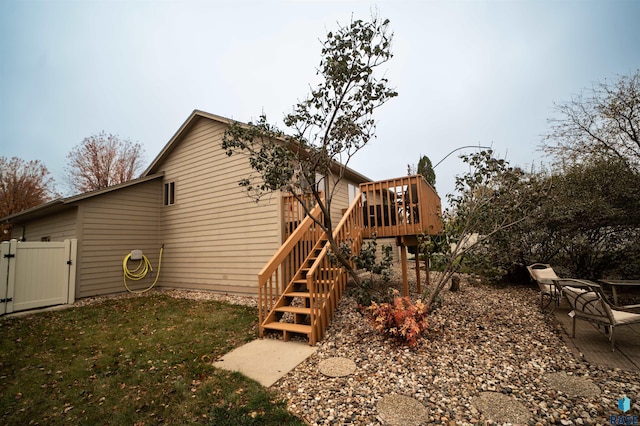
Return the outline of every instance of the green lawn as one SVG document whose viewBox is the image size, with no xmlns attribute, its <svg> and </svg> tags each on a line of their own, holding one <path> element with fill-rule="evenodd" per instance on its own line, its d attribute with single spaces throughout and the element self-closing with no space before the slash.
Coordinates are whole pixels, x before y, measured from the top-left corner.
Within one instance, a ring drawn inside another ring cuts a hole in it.
<svg viewBox="0 0 640 426">
<path fill-rule="evenodd" d="M 288 413 L 285 404 L 258 383 L 239 374 L 217 369 L 212 366 L 213 359 L 256 337 L 257 314 L 255 309 L 216 302 L 176 299 L 155 293 L 149 296 L 107 300 L 98 304 L 13 318 L 0 319 L 0 424 L 24 425 L 29 424 L 131 424 L 210 424 L 214 425 L 259 424 L 304 424 Z"/>
</svg>

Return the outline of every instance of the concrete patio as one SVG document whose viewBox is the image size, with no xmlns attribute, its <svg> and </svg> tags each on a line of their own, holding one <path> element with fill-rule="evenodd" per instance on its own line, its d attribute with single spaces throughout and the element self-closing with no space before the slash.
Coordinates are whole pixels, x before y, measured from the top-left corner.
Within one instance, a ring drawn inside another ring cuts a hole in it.
<svg viewBox="0 0 640 426">
<path fill-rule="evenodd" d="M 572 330 L 572 318 L 568 315 L 571 309 L 564 299 L 553 313 L 563 331 L 562 335 L 563 339 L 575 356 L 582 357 L 588 362 L 597 365 L 628 370 L 640 371 L 640 324 L 616 327 L 615 334 L 615 351 L 611 352 L 609 337 L 603 328 L 598 329 L 597 325 L 581 320 L 577 320 L 575 338 L 571 338 Z"/>
</svg>

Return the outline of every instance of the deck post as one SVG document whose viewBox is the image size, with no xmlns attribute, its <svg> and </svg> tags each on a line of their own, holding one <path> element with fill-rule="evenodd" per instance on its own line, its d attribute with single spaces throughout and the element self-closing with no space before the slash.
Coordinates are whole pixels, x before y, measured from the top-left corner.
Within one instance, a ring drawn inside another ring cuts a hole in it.
<svg viewBox="0 0 640 426">
<path fill-rule="evenodd" d="M 415 260 L 416 280 L 417 287 L 417 291 L 420 295 L 422 293 L 421 286 L 420 270 L 419 251 L 419 247 L 416 247 Z"/>
<path fill-rule="evenodd" d="M 401 246 L 400 244 L 401 256 L 402 267 L 403 287 L 403 295 L 408 297 L 409 293 L 408 289 L 407 266 L 407 260 L 406 247 L 403 243 Z"/>
</svg>

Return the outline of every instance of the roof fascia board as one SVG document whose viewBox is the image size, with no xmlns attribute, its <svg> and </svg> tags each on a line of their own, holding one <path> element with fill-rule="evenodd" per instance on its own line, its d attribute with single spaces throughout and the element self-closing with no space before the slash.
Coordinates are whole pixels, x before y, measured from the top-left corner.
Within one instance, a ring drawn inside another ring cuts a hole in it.
<svg viewBox="0 0 640 426">
<path fill-rule="evenodd" d="M 194 124 L 199 117 L 210 119 L 228 125 L 237 123 L 243 126 L 248 126 L 248 124 L 220 116 L 196 109 L 190 115 L 180 127 L 152 162 L 148 168 L 143 172 L 142 176 L 145 176 L 152 172 L 159 163 L 167 157 L 181 138 Z M 345 172 L 344 175 L 355 181 L 364 182 L 372 181 L 371 179 L 348 167 L 343 165 L 334 159 L 332 170 L 338 172 L 343 168 Z M 287 142 L 287 137 L 277 138 L 283 142 Z M 298 144 L 294 141 L 289 141 L 295 144 Z"/>
<path fill-rule="evenodd" d="M 14 220 L 19 217 L 27 215 L 31 215 L 38 212 L 42 210 L 52 209 L 54 207 L 59 206 L 64 204 L 64 198 L 58 198 L 53 200 L 25 210 L 0 218 L 0 222 L 9 222 Z"/>
<path fill-rule="evenodd" d="M 89 192 L 84 193 L 69 197 L 64 199 L 64 204 L 69 204 L 106 193 L 114 191 L 138 184 L 142 183 L 162 177 L 165 173 L 157 173 L 147 176 L 145 176 L 135 179 L 119 184 L 96 190 Z"/>
</svg>

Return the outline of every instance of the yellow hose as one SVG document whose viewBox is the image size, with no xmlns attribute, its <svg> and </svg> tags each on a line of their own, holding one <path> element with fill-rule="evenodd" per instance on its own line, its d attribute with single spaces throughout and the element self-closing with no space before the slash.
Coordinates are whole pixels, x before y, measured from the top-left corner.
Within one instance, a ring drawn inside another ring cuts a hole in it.
<svg viewBox="0 0 640 426">
<path fill-rule="evenodd" d="M 124 277 L 123 279 L 125 288 L 132 293 L 143 293 L 152 289 L 157 282 L 160 274 L 164 245 L 162 245 L 159 255 L 158 271 L 155 279 L 151 285 L 147 288 L 142 290 L 134 290 L 130 289 L 127 283 L 127 279 L 134 281 L 138 281 L 144 278 L 148 272 L 153 271 L 151 264 L 145 255 L 143 255 L 137 267 L 133 271 L 129 270 L 128 265 L 131 256 L 131 252 L 123 259 L 123 267 Z"/>
</svg>

